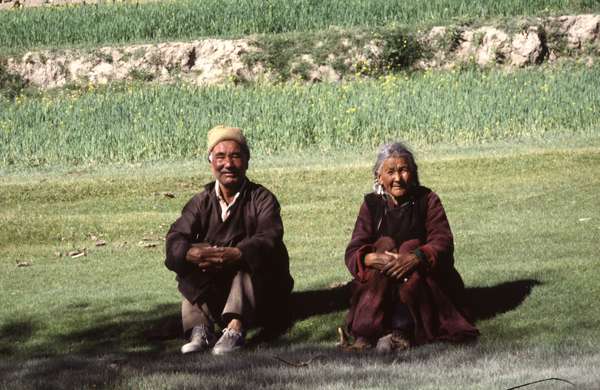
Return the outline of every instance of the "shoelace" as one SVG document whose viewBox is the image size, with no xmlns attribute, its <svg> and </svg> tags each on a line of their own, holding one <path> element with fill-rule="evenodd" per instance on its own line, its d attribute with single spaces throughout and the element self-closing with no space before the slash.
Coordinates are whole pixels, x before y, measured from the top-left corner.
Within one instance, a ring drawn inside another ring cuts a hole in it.
<svg viewBox="0 0 600 390">
<path fill-rule="evenodd" d="M 226 328 L 224 329 L 223 329 L 222 333 L 228 337 L 240 337 L 242 336 L 242 332 L 232 329 Z"/>
<path fill-rule="evenodd" d="M 192 339 L 196 337 L 200 337 L 201 339 L 202 340 L 208 343 L 209 341 L 209 334 L 206 328 L 202 327 L 194 327 L 192 331 Z"/>
</svg>

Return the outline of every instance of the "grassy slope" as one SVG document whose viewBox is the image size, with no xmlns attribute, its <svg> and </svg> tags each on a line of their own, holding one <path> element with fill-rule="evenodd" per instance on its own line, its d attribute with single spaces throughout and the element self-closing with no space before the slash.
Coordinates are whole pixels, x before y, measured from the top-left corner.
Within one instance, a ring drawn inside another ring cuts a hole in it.
<svg viewBox="0 0 600 390">
<path fill-rule="evenodd" d="M 422 181 L 441 194 L 456 237 L 457 266 L 468 286 L 491 287 L 507 282 L 537 281 L 522 304 L 478 323 L 484 337 L 476 347 L 431 346 L 391 358 L 339 356 L 331 350 L 337 325 L 343 320 L 343 311 L 300 320 L 279 343 L 227 360 L 203 356 L 182 359 L 177 355 L 178 341 L 147 343 L 140 333 L 177 315 L 178 296 L 172 276 L 162 265 L 162 245 L 159 241 L 185 201 L 209 177 L 203 164 L 139 166 L 4 175 L 0 180 L 0 259 L 0 301 L 0 352 L 13 360 L 0 365 L 4 386 L 52 384 L 166 387 L 226 385 L 241 387 L 250 384 L 270 386 L 390 387 L 397 381 L 424 388 L 445 386 L 478 388 L 505 387 L 544 377 L 559 376 L 583 385 L 600 384 L 599 375 L 590 369 L 600 361 L 594 347 L 600 339 L 597 324 L 600 312 L 592 297 L 598 296 L 596 257 L 600 232 L 596 194 L 599 190 L 600 148 L 513 153 L 508 155 L 456 155 L 450 158 L 423 157 L 420 164 Z M 362 194 L 369 189 L 370 156 L 341 159 L 334 155 L 324 158 L 320 164 L 289 166 L 286 161 L 259 163 L 251 171 L 251 177 L 271 188 L 280 198 L 297 291 L 323 288 L 349 279 L 341 260 Z M 290 368 L 272 359 L 274 353 L 296 361 L 324 355 L 306 369 Z M 88 256 L 76 259 L 55 256 L 53 252 L 88 247 Z M 155 239 L 160 245 L 155 249 L 140 248 L 137 243 L 145 237 Z M 94 247 L 90 233 L 109 241 L 106 247 Z M 175 192 L 175 200 L 156 194 L 165 191 Z M 17 268 L 14 261 L 32 262 L 30 267 Z M 230 367 L 237 367 L 236 374 L 224 375 Z"/>
<path fill-rule="evenodd" d="M 329 1 L 299 0 L 288 1 L 278 0 L 263 2 L 252 0 L 208 0 L 200 2 L 189 0 L 180 0 L 137 5 L 132 3 L 110 4 L 95 6 L 55 7 L 28 9 L 0 13 L 0 48 L 3 52 L 29 50 L 38 47 L 56 47 L 120 44 L 143 41 L 157 41 L 191 39 L 201 36 L 237 36 L 258 33 L 277 33 L 293 31 L 310 31 L 326 29 L 331 25 L 347 27 L 358 26 L 377 26 L 393 24 L 416 26 L 430 25 L 449 21 L 468 21 L 501 17 L 552 15 L 592 12 L 600 9 L 597 2 L 592 0 L 516 0 L 506 1 L 434 0 L 429 2 L 392 0 L 379 0 L 366 2 L 358 0 L 333 0 Z"/>
<path fill-rule="evenodd" d="M 14 101 L 0 100 L 0 167 L 66 164 L 85 164 L 195 158 L 205 152 L 205 131 L 218 123 L 235 124 L 247 130 L 256 157 L 279 153 L 366 149 L 370 150 L 381 142 L 400 137 L 419 147 L 430 145 L 483 145 L 499 141 L 551 143 L 597 138 L 600 121 L 600 66 L 569 65 L 555 68 L 517 70 L 507 73 L 496 71 L 429 72 L 406 75 L 402 74 L 352 83 L 311 85 L 293 84 L 198 88 L 179 84 L 166 86 L 137 84 L 86 90 L 62 91 L 36 96 L 21 96 Z"/>
</svg>

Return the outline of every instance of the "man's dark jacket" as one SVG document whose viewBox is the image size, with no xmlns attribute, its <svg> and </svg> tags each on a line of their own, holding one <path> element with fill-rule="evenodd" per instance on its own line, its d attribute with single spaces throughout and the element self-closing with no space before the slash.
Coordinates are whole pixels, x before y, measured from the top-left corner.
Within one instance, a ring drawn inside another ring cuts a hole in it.
<svg viewBox="0 0 600 390">
<path fill-rule="evenodd" d="M 191 245 L 195 243 L 205 243 L 218 246 L 231 246 L 239 248 L 242 254 L 241 268 L 250 273 L 254 288 L 258 324 L 263 324 L 268 321 L 281 310 L 287 308 L 289 298 L 293 285 L 293 280 L 289 271 L 289 259 L 287 250 L 283 242 L 283 226 L 280 214 L 280 206 L 275 196 L 261 185 L 246 180 L 240 191 L 240 195 L 233 205 L 229 216 L 225 222 L 221 221 L 221 210 L 215 191 L 215 182 L 208 183 L 203 191 L 195 195 L 184 207 L 181 215 L 170 228 L 166 240 L 166 267 L 177 273 L 180 293 L 191 302 L 209 299 L 208 295 L 226 293 L 235 270 L 215 273 L 203 272 L 195 265 L 185 260 L 186 254 Z"/>
</svg>

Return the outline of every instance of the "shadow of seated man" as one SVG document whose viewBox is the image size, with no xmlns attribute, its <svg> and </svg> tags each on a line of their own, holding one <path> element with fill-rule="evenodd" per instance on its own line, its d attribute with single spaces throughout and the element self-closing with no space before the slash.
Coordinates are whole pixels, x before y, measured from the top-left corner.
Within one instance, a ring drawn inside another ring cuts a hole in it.
<svg viewBox="0 0 600 390">
<path fill-rule="evenodd" d="M 166 266 L 177 274 L 178 287 L 183 297 L 181 309 L 183 332 L 191 341 L 180 348 L 183 354 L 211 349 L 214 354 L 225 354 L 243 348 L 246 329 L 250 326 L 268 326 L 279 320 L 276 315 L 288 307 L 293 281 L 289 271 L 289 257 L 283 241 L 283 226 L 280 214 L 280 206 L 275 196 L 264 187 L 249 180 L 246 174 L 251 153 L 241 129 L 221 126 L 217 126 L 208 132 L 208 159 L 215 181 L 209 183 L 185 205 L 180 216 L 171 227 L 166 238 Z M 223 329 L 218 339 L 213 332 L 216 324 Z"/>
</svg>

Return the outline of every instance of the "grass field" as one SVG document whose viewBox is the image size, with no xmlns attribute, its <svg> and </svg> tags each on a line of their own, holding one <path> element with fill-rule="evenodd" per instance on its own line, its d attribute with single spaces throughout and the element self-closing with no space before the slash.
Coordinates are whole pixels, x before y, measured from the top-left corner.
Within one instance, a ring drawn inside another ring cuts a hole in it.
<svg viewBox="0 0 600 390">
<path fill-rule="evenodd" d="M 202 88 L 181 84 L 130 83 L 40 91 L 24 88 L 23 80 L 4 71 L 6 56 L 38 48 L 93 47 L 100 45 L 268 34 L 257 38 L 278 49 L 307 32 L 326 35 L 333 25 L 347 29 L 406 28 L 411 32 L 438 24 L 515 23 L 518 17 L 600 12 L 597 0 L 416 1 L 212 0 L 174 0 L 139 5 L 108 2 L 100 6 L 50 7 L 0 12 L 0 370 L 0 389 L 191 388 L 328 388 L 506 389 L 541 379 L 556 378 L 570 381 L 579 389 L 600 389 L 598 253 L 600 249 L 600 65 L 567 64 L 508 70 L 468 67 L 447 71 L 400 73 L 333 84 L 233 84 Z M 249 177 L 271 189 L 280 200 L 295 287 L 294 326 L 278 339 L 258 344 L 256 331 L 250 333 L 250 345 L 239 355 L 221 358 L 207 354 L 180 356 L 178 332 L 179 299 L 174 276 L 163 266 L 165 234 L 186 201 L 211 179 L 205 156 L 205 131 L 220 122 L 244 127 L 253 149 Z M 343 323 L 348 304 L 348 274 L 342 259 L 363 195 L 370 190 L 375 147 L 383 141 L 403 139 L 415 148 L 421 181 L 441 196 L 454 233 L 456 265 L 467 285 L 467 291 L 482 337 L 472 345 L 434 344 L 391 355 L 349 354 L 336 350 L 336 328 Z M 571 389 L 570 384 L 556 380 L 533 385 L 529 389 Z"/>
<path fill-rule="evenodd" d="M 600 66 L 567 65 L 562 67 L 507 72 L 466 70 L 453 72 L 432 72 L 391 75 L 383 78 L 338 84 L 305 85 L 301 84 L 258 85 L 243 87 L 225 86 L 202 88 L 180 85 L 124 84 L 102 88 L 64 90 L 41 94 L 22 95 L 14 101 L 0 98 L 0 167 L 69 165 L 190 159 L 203 155 L 205 147 L 205 132 L 216 123 L 231 123 L 246 129 L 256 156 L 296 152 L 371 149 L 385 140 L 399 137 L 420 148 L 435 145 L 469 146 L 503 142 L 525 142 L 552 143 L 597 137 L 600 124 Z"/>
<path fill-rule="evenodd" d="M 173 277 L 163 266 L 162 237 L 186 200 L 210 177 L 204 161 L 19 171 L 0 176 L 0 258 L 0 301 L 1 387 L 145 388 L 282 387 L 300 388 L 395 387 L 400 383 L 419 388 L 504 388 L 539 379 L 559 376 L 587 389 L 600 385 L 598 343 L 600 335 L 597 325 L 600 314 L 594 299 L 599 293 L 596 264 L 600 234 L 597 194 L 600 189 L 600 144 L 585 148 L 523 149 L 497 154 L 465 150 L 448 155 L 433 149 L 418 154 L 422 182 L 435 190 L 442 198 L 455 234 L 457 266 L 467 283 L 473 302 L 479 302 L 481 341 L 473 346 L 434 345 L 393 356 L 345 355 L 334 351 L 335 329 L 343 320 L 344 306 L 301 319 L 277 342 L 259 346 L 229 360 L 205 355 L 183 358 L 177 353 L 181 340 L 148 341 L 143 332 L 177 318 L 178 298 Z M 322 290 L 324 300 L 331 285 L 349 280 L 342 256 L 363 194 L 370 188 L 370 154 L 336 153 L 314 157 L 299 164 L 291 157 L 256 159 L 249 176 L 275 191 L 281 202 L 296 291 Z M 295 362 L 315 359 L 305 368 L 292 367 L 275 360 L 274 355 Z M 87 255 L 76 259 L 63 255 L 70 251 L 86 248 Z M 108 241 L 106 246 L 95 247 L 92 236 Z M 569 388 L 563 383 L 546 383 L 547 388 Z M 161 195 L 167 191 L 175 193 L 174 200 Z M 140 246 L 147 243 L 157 243 L 153 249 Z M 19 268 L 16 262 L 26 262 L 31 265 Z"/>
<path fill-rule="evenodd" d="M 399 24 L 417 27 L 449 22 L 471 22 L 475 20 L 524 16 L 557 15 L 600 11 L 599 2 L 592 0 L 515 0 L 505 1 L 435 0 L 426 2 L 393 0 L 378 0 L 366 2 L 358 0 L 333 0 L 325 1 L 303 0 L 273 0 L 262 2 L 251 0 L 204 0 L 200 2 L 191 0 L 175 0 L 144 4 L 107 2 L 101 5 L 83 6 L 43 7 L 0 12 L 0 52 L 29 50 L 44 47 L 53 48 L 79 46 L 90 46 L 139 42 L 192 39 L 204 36 L 239 36 L 258 33 L 278 33 L 296 31 L 310 31 L 326 29 L 331 26 L 352 27 L 359 26 L 363 27 Z"/>
</svg>

